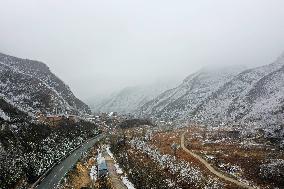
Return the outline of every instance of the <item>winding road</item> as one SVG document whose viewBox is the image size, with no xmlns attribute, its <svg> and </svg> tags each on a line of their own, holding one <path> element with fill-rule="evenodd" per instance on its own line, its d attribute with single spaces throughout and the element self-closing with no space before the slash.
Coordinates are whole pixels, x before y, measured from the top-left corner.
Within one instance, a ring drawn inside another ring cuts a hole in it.
<svg viewBox="0 0 284 189">
<path fill-rule="evenodd" d="M 214 169 L 214 168 L 201 157 L 195 153 L 187 149 L 184 144 L 184 137 L 185 133 L 184 132 L 181 136 L 181 146 L 184 151 L 188 153 L 192 156 L 198 160 L 211 172 L 220 178 L 235 184 L 240 187 L 245 188 L 252 189 L 254 188 L 250 186 L 240 182 L 236 180 L 226 176 L 223 174 Z"/>
<path fill-rule="evenodd" d="M 39 189 L 55 189 L 60 182 L 64 177 L 69 170 L 74 166 L 77 161 L 81 158 L 82 154 L 83 153 L 87 151 L 90 148 L 104 136 L 102 135 L 100 135 L 96 137 L 81 145 L 81 147 L 77 149 L 73 152 L 67 157 L 54 167 L 52 169 L 44 179 L 43 177 L 43 179 L 36 188 Z"/>
</svg>

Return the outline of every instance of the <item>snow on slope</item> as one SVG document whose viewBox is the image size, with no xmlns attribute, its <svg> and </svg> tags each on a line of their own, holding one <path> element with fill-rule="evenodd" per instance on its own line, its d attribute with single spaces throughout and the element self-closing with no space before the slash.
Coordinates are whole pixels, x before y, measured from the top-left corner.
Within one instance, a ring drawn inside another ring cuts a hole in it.
<svg viewBox="0 0 284 189">
<path fill-rule="evenodd" d="M 4 111 L 1 109 L 0 110 L 0 118 L 1 118 L 6 121 L 10 121 L 10 117 L 6 115 Z"/>
<path fill-rule="evenodd" d="M 167 91 L 163 93 L 153 100 L 146 103 L 142 107 L 138 112 L 141 115 L 153 115 L 157 117 L 161 117 L 169 119 L 180 119 L 183 115 L 187 115 L 192 112 L 202 103 L 204 99 L 208 98 L 212 94 L 225 83 L 231 79 L 237 74 L 241 72 L 244 68 L 240 66 L 235 67 L 217 68 L 211 68 L 203 69 L 198 72 L 191 75 L 184 80 L 182 84 L 175 88 Z"/>
<path fill-rule="evenodd" d="M 156 83 L 149 85 L 130 87 L 125 88 L 116 94 L 110 96 L 109 98 L 102 100 L 102 102 L 94 107 L 94 111 L 99 112 L 110 112 L 129 113 L 133 113 L 133 111 L 140 107 L 148 101 L 156 97 L 157 95 L 173 86 L 174 84 L 173 82 L 170 82 L 166 83 Z"/>
<path fill-rule="evenodd" d="M 39 112 L 55 114 L 56 110 L 63 113 L 67 112 L 71 114 L 82 114 L 90 112 L 89 107 L 75 97 L 68 86 L 52 73 L 46 65 L 40 62 L 24 59 L 17 58 L 0 53 L 0 96 L 3 97 L 12 104 L 25 111 L 34 113 Z"/>
<path fill-rule="evenodd" d="M 243 124 L 254 123 L 265 127 L 270 126 L 274 126 L 283 122 L 284 88 L 284 55 L 276 60 L 277 61 L 272 64 L 244 71 L 236 76 L 229 82 L 224 85 L 209 98 L 205 100 L 203 104 L 194 111 L 196 120 L 204 119 L 202 120 L 212 121 L 216 120 L 224 122 L 238 122 Z"/>
<path fill-rule="evenodd" d="M 167 91 L 161 94 L 156 98 L 148 102 L 137 111 L 140 116 L 154 117 L 167 120 L 196 121 L 204 123 L 238 123 L 244 125 L 253 125 L 259 127 L 266 128 L 270 127 L 276 129 L 283 124 L 284 120 L 284 54 L 273 63 L 268 65 L 250 69 L 242 70 L 244 69 L 227 68 L 215 70 L 203 70 L 191 75 L 184 80 L 182 84 L 175 88 Z"/>
</svg>

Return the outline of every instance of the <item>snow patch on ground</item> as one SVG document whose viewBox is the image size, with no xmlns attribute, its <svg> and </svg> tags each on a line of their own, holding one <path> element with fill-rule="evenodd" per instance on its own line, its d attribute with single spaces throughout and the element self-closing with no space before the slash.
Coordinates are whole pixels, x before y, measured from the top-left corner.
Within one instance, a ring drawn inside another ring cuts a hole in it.
<svg viewBox="0 0 284 189">
<path fill-rule="evenodd" d="M 215 157 L 211 155 L 206 155 L 206 158 L 210 160 L 214 159 Z"/>
<path fill-rule="evenodd" d="M 90 174 L 91 179 L 95 182 L 97 179 L 97 166 L 95 165 L 91 167 Z"/>
<path fill-rule="evenodd" d="M 109 155 L 114 161 L 114 165 L 116 169 L 117 174 L 121 174 L 119 175 L 123 174 L 123 171 L 116 162 L 116 161 L 113 154 L 110 150 L 110 146 L 107 146 L 106 148 L 107 152 Z M 121 176 L 122 181 L 128 189 L 135 189 L 134 185 L 129 181 L 127 176 Z"/>
<path fill-rule="evenodd" d="M 116 162 L 114 165 L 116 169 L 116 172 L 119 174 L 123 174 L 123 171 L 122 170 Z"/>
<path fill-rule="evenodd" d="M 114 159 L 114 155 L 113 154 L 110 150 L 110 146 L 107 146 L 106 151 L 107 149 L 107 152 L 112 159 Z"/>
<path fill-rule="evenodd" d="M 114 165 L 116 169 L 116 172 L 119 174 L 123 174 L 123 171 L 122 170 L 116 162 L 116 161 L 113 154 L 110 150 L 110 146 L 108 146 L 107 145 L 106 150 L 109 156 L 113 159 L 115 164 Z"/>
<path fill-rule="evenodd" d="M 97 165 L 95 164 L 91 167 L 90 171 L 90 175 L 89 173 L 91 179 L 95 182 L 97 180 L 98 176 L 97 169 Z M 102 154 L 99 149 L 97 150 L 98 154 L 96 158 L 96 160 L 97 164 L 98 164 L 104 161 L 105 159 L 106 158 L 102 157 Z"/>
<path fill-rule="evenodd" d="M 0 110 L 0 118 L 4 119 L 6 121 L 10 121 L 10 117 L 6 115 L 4 111 L 1 109 Z"/>
<path fill-rule="evenodd" d="M 121 178 L 123 182 L 126 186 L 128 189 L 135 189 L 134 185 L 130 182 L 126 176 L 122 176 Z"/>
<path fill-rule="evenodd" d="M 97 164 L 99 164 L 103 162 L 104 160 L 105 162 L 105 158 L 103 157 L 101 152 L 99 151 L 101 150 L 96 150 L 98 151 L 97 160 Z"/>
</svg>

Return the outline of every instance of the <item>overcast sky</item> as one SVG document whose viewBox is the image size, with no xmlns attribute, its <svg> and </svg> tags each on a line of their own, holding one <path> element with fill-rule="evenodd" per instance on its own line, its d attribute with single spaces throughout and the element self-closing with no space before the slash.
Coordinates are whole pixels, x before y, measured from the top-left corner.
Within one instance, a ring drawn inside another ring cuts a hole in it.
<svg viewBox="0 0 284 189">
<path fill-rule="evenodd" d="M 35 59 L 45 62 L 53 72 L 66 82 L 81 99 L 86 99 L 94 95 L 108 93 L 127 86 L 152 82 L 157 80 L 174 79 L 181 80 L 191 73 L 207 65 L 230 64 L 251 64 L 260 65 L 270 63 L 284 51 L 284 0 L 278 0 L 126 0 L 0 0 L 0 52 L 24 58 Z"/>
</svg>

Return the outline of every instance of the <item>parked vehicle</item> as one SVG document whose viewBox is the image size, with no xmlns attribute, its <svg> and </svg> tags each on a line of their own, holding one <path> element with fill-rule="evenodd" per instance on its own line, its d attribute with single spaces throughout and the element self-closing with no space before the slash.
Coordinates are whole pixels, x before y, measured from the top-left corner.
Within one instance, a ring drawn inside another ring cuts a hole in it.
<svg viewBox="0 0 284 189">
<path fill-rule="evenodd" d="M 102 160 L 98 165 L 98 178 L 106 177 L 108 175 L 108 171 L 107 166 L 105 160 Z"/>
</svg>

